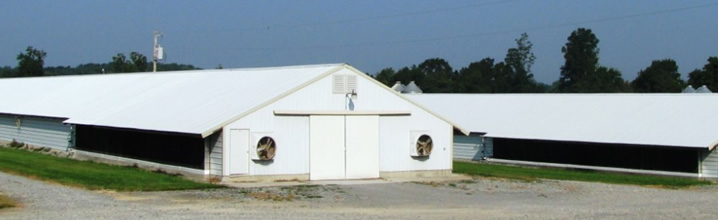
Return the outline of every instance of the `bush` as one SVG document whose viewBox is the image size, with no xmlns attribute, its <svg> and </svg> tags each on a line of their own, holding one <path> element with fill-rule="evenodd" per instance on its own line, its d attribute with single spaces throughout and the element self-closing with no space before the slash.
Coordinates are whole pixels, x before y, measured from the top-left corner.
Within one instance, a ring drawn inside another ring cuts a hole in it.
<svg viewBox="0 0 718 220">
<path fill-rule="evenodd" d="M 12 148 L 20 148 L 25 146 L 25 145 L 23 142 L 19 142 L 14 139 L 13 138 L 12 142 L 11 142 L 7 145 Z"/>
</svg>

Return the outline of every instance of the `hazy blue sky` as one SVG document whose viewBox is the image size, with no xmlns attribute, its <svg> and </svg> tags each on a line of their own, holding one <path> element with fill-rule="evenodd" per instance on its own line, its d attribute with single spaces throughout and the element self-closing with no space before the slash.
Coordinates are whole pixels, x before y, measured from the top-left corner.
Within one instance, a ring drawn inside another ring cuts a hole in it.
<svg viewBox="0 0 718 220">
<path fill-rule="evenodd" d="M 348 63 L 365 72 L 374 73 L 386 67 L 398 68 L 419 63 L 428 58 L 438 57 L 446 59 L 456 69 L 487 57 L 502 61 L 507 49 L 515 46 L 514 40 L 527 31 L 537 58 L 533 70 L 537 80 L 549 83 L 558 79 L 560 66 L 565 62 L 560 51 L 571 31 L 583 26 L 592 29 L 599 39 L 600 64 L 621 70 L 625 79 L 634 79 L 638 71 L 648 66 L 652 60 L 670 58 L 676 60 L 684 77 L 692 70 L 703 66 L 709 56 L 718 56 L 718 1 L 634 0 L 607 0 L 585 1 L 578 0 L 450 1 L 208 1 L 96 1 L 92 0 L 66 1 L 2 0 L 0 6 L 0 66 L 17 66 L 16 56 L 29 45 L 47 51 L 46 66 L 75 66 L 79 64 L 109 62 L 116 53 L 138 51 L 151 58 L 153 29 L 165 33 L 160 42 L 166 51 L 167 62 L 191 64 L 204 68 L 213 68 L 220 64 L 227 68 L 327 63 Z"/>
</svg>

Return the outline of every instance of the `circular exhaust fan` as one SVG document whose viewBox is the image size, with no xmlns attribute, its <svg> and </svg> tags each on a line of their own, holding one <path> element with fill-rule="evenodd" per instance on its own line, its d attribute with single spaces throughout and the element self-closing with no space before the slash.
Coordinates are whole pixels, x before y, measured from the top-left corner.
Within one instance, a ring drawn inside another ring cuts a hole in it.
<svg viewBox="0 0 718 220">
<path fill-rule="evenodd" d="M 260 160 L 271 160 L 275 156 L 276 148 L 276 144 L 273 138 L 266 136 L 261 138 L 258 142 L 256 147 L 257 155 Z"/>
<path fill-rule="evenodd" d="M 421 135 L 416 142 L 416 148 L 418 156 L 429 156 L 431 153 L 433 147 L 433 143 L 432 138 L 428 135 Z"/>
</svg>

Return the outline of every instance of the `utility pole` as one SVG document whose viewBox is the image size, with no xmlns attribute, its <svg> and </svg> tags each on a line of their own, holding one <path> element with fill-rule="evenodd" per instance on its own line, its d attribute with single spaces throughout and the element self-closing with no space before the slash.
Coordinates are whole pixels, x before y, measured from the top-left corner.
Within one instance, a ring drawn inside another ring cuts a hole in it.
<svg viewBox="0 0 718 220">
<path fill-rule="evenodd" d="M 158 41 L 158 36 L 162 36 L 158 31 L 154 31 L 153 34 L 154 43 L 153 48 L 153 72 L 156 72 L 157 70 L 157 61 L 160 59 L 162 59 L 162 54 L 163 52 L 161 46 L 159 46 Z"/>
</svg>

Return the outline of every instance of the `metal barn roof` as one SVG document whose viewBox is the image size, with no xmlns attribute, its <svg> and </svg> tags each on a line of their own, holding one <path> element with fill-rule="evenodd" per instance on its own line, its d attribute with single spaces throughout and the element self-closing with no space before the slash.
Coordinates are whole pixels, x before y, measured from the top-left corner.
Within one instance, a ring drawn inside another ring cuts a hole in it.
<svg viewBox="0 0 718 220">
<path fill-rule="evenodd" d="M 433 94 L 407 95 L 407 97 L 443 116 L 472 132 L 485 133 L 487 137 L 605 143 L 649 145 L 708 148 L 712 149 L 718 141 L 718 133 L 713 129 L 718 123 L 718 96 L 710 94 L 697 94 L 692 94 Z"/>
<path fill-rule="evenodd" d="M 0 113 L 65 118 L 67 123 L 197 134 L 205 136 L 228 121 L 294 89 L 301 87 L 314 79 L 348 66 L 343 64 L 299 66 L 269 68 L 231 69 L 168 72 L 46 77 L 0 79 L 0 94 L 3 98 L 0 104 Z"/>
</svg>

